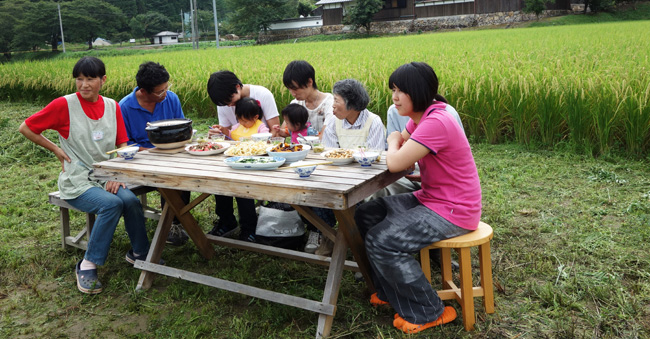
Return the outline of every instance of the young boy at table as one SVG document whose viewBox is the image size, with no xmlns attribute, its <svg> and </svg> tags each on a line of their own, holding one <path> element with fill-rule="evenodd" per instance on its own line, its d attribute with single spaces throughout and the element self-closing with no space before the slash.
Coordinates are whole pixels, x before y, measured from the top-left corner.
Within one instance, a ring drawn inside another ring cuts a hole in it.
<svg viewBox="0 0 650 339">
<path fill-rule="evenodd" d="M 94 294 L 100 293 L 103 287 L 98 278 L 97 266 L 105 263 L 115 230 L 121 216 L 124 215 L 124 223 L 132 248 L 126 253 L 125 260 L 132 264 L 137 260 L 145 260 L 149 247 L 142 207 L 138 198 L 122 183 L 112 181 L 104 182 L 92 178 L 93 163 L 110 159 L 106 152 L 127 145 L 128 138 L 118 104 L 114 100 L 100 96 L 99 92 L 106 80 L 105 65 L 100 59 L 86 56 L 80 59 L 73 68 L 72 75 L 75 80 L 77 92 L 54 100 L 43 109 L 26 119 L 19 127 L 19 131 L 34 143 L 52 152 L 60 162 L 62 170 L 59 175 L 58 186 L 61 198 L 80 211 L 97 214 L 83 259 L 78 261 L 75 267 L 75 273 L 78 290 L 83 293 Z M 48 129 L 56 130 L 59 135 L 59 147 L 40 133 Z"/>
<path fill-rule="evenodd" d="M 120 100 L 119 104 L 122 110 L 122 114 L 129 139 L 131 143 L 137 143 L 142 151 L 154 147 L 149 140 L 145 129 L 149 122 L 168 119 L 185 119 L 178 96 L 170 90 L 172 86 L 169 74 L 163 65 L 149 61 L 141 64 L 135 77 L 137 85 L 132 92 Z M 167 239 L 168 244 L 179 246 L 187 242 L 188 236 L 175 216 Z M 190 191 L 182 191 L 181 197 L 185 204 L 189 204 L 190 196 Z M 161 205 L 164 206 L 165 200 L 161 196 Z"/>
<path fill-rule="evenodd" d="M 279 126 L 279 115 L 273 94 L 269 90 L 262 86 L 247 84 L 243 84 L 237 76 L 231 71 L 223 70 L 211 74 L 207 84 L 207 91 L 210 98 L 217 107 L 219 125 L 212 126 L 209 135 L 223 132 L 223 127 L 232 130 L 232 126 L 238 123 L 235 111 L 237 103 L 246 97 L 259 101 L 262 114 L 262 120 L 274 136 L 278 133 L 274 131 L 273 126 Z M 215 212 L 218 218 L 209 234 L 219 236 L 227 236 L 235 232 L 237 228 L 237 221 L 233 214 L 232 200 L 222 196 L 215 195 Z M 254 242 L 254 232 L 257 222 L 257 216 L 254 209 L 250 210 L 248 208 L 242 209 L 238 202 L 239 217 L 241 226 L 240 239 Z"/>
<path fill-rule="evenodd" d="M 461 127 L 446 109 L 446 103 L 437 100 L 438 90 L 438 79 L 432 68 L 425 63 L 413 62 L 401 66 L 391 74 L 388 84 L 393 93 L 392 98 L 400 115 L 410 117 L 404 131 L 391 133 L 388 137 L 388 149 L 385 159 L 389 170 L 394 173 L 410 170 L 418 161 L 422 180 L 422 189 L 415 192 L 388 196 L 365 203 L 356 210 L 355 220 L 364 239 L 375 287 L 378 291 L 370 297 L 370 303 L 374 305 L 389 305 L 397 311 L 393 320 L 394 327 L 406 333 L 416 333 L 426 329 L 453 321 L 457 317 L 454 308 L 445 306 L 425 276 L 413 254 L 434 242 L 466 234 L 477 229 L 481 214 L 481 189 L 478 174 L 469 143 Z"/>
</svg>

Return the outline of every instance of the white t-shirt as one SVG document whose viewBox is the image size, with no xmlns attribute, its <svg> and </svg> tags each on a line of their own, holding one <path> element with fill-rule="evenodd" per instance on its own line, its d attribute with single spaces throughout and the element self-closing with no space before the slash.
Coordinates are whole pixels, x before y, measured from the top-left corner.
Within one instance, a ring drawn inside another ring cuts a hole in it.
<svg viewBox="0 0 650 339">
<path fill-rule="evenodd" d="M 279 116 L 278 110 L 276 104 L 273 94 L 269 90 L 262 86 L 256 85 L 248 85 L 250 89 L 250 97 L 259 101 L 264 115 L 262 120 L 266 125 L 266 120 L 268 120 Z M 235 106 L 217 106 L 219 125 L 226 127 L 230 127 L 238 123 L 235 113 Z"/>
<path fill-rule="evenodd" d="M 296 103 L 306 108 L 309 114 L 308 122 L 310 122 L 312 127 L 319 133 L 322 129 L 324 124 L 326 124 L 327 120 L 333 117 L 333 106 L 334 98 L 331 93 L 326 93 L 325 92 L 326 96 L 316 108 L 312 110 L 306 107 L 306 104 L 304 100 L 300 100 L 295 99 L 290 102 L 292 103 Z"/>
</svg>

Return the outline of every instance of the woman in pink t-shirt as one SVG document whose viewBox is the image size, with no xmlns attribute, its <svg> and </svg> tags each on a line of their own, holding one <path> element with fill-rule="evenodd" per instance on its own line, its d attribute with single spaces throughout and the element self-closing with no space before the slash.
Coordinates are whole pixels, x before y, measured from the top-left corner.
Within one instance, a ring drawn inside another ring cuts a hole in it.
<svg viewBox="0 0 650 339">
<path fill-rule="evenodd" d="M 393 92 L 392 99 L 399 114 L 410 118 L 404 131 L 391 133 L 387 138 L 388 148 L 386 159 L 389 171 L 408 173 L 418 161 L 422 182 L 422 190 L 380 198 L 361 205 L 354 216 L 365 241 L 377 293 L 372 295 L 370 301 L 374 305 L 390 304 L 397 311 L 393 323 L 395 327 L 407 333 L 416 333 L 428 328 L 452 321 L 457 317 L 453 307 L 445 307 L 427 279 L 412 254 L 434 242 L 465 234 L 477 228 L 481 212 L 481 190 L 478 174 L 467 138 L 452 114 L 444 110 L 446 106 L 438 92 L 438 79 L 432 68 L 427 63 L 413 62 L 399 67 L 389 78 L 389 87 Z"/>
</svg>

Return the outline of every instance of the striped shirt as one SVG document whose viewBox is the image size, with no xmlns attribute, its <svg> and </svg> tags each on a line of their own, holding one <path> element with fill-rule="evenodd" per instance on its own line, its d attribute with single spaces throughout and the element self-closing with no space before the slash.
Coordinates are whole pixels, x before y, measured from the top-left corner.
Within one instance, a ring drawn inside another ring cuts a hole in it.
<svg viewBox="0 0 650 339">
<path fill-rule="evenodd" d="M 370 149 L 380 149 L 382 150 L 386 148 L 385 137 L 385 129 L 381 119 L 375 119 L 372 123 L 366 141 L 366 146 Z M 325 122 L 326 126 L 324 131 L 322 140 L 325 147 L 333 147 L 337 148 L 340 147 L 338 140 L 335 121 Z M 343 129 L 347 129 L 358 130 L 362 129 L 370 115 L 370 112 L 365 108 L 360 114 L 354 124 L 350 124 L 347 119 L 343 119 Z M 331 119 L 337 119 L 334 115 Z"/>
</svg>

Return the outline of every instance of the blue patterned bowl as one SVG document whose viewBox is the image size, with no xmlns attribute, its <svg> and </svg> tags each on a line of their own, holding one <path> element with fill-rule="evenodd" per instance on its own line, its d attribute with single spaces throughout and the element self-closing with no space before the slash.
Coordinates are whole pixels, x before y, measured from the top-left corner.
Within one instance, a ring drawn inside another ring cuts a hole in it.
<svg viewBox="0 0 650 339">
<path fill-rule="evenodd" d="M 119 150 L 117 151 L 118 155 L 126 160 L 130 160 L 133 159 L 137 152 L 138 152 L 139 148 L 138 146 L 134 146 Z"/>
<path fill-rule="evenodd" d="M 371 166 L 372 163 L 376 161 L 379 156 L 378 152 L 367 151 L 363 153 L 357 152 L 353 154 L 354 159 L 363 167 L 367 167 Z"/>
<path fill-rule="evenodd" d="M 317 165 L 313 165 L 311 166 L 295 167 L 294 170 L 301 178 L 305 178 L 310 176 L 315 169 L 316 169 Z"/>
</svg>

